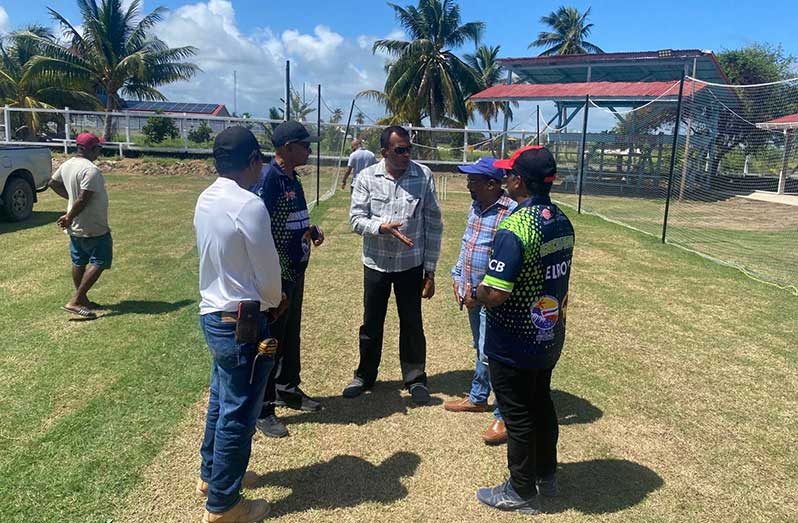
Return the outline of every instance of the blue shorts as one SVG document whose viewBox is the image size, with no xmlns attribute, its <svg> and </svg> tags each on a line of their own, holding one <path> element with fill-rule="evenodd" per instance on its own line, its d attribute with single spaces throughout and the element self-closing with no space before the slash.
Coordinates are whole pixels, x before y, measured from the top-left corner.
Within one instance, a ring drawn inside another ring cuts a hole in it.
<svg viewBox="0 0 798 523">
<path fill-rule="evenodd" d="M 91 264 L 103 269 L 107 269 L 111 268 L 113 255 L 113 242 L 110 231 L 104 235 L 93 237 L 84 237 L 70 236 L 70 253 L 73 265 L 81 267 Z"/>
</svg>

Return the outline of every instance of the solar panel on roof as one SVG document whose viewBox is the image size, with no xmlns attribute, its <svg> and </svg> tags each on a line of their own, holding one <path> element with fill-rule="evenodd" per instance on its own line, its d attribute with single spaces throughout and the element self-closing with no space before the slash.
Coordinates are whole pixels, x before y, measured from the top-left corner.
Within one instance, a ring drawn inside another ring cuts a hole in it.
<svg viewBox="0 0 798 523">
<path fill-rule="evenodd" d="M 125 102 L 125 109 L 135 111 L 161 111 L 169 113 L 189 113 L 211 115 L 220 104 L 201 103 L 162 101 L 150 101 L 130 100 Z"/>
</svg>

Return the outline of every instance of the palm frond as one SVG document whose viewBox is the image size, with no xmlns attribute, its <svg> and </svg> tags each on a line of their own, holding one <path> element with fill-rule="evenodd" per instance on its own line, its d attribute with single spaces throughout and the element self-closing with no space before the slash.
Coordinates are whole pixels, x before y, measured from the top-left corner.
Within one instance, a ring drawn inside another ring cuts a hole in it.
<svg viewBox="0 0 798 523">
<path fill-rule="evenodd" d="M 61 26 L 63 38 L 68 41 L 76 54 L 84 55 L 88 52 L 89 44 L 75 27 L 62 15 L 53 9 L 48 7 L 48 11 L 52 18 Z"/>
<path fill-rule="evenodd" d="M 385 39 L 381 39 L 375 41 L 372 47 L 372 52 L 375 53 L 381 50 L 386 52 L 391 55 L 396 56 L 400 56 L 410 44 L 410 42 L 397 40 Z"/>
</svg>

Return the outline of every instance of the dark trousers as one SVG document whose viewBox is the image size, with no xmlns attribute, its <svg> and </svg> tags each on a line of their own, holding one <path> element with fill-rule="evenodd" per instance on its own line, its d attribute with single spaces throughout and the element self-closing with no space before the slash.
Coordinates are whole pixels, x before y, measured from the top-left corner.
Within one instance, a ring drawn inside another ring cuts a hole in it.
<svg viewBox="0 0 798 523">
<path fill-rule="evenodd" d="M 376 380 L 382 352 L 385 319 L 392 285 L 396 300 L 400 324 L 400 338 L 399 342 L 400 360 L 404 385 L 409 386 L 414 383 L 426 384 L 427 378 L 425 373 L 426 343 L 422 322 L 421 297 L 423 286 L 423 268 L 420 266 L 403 272 L 386 273 L 364 267 L 364 320 L 359 332 L 360 362 L 355 374 L 365 381 L 366 386 L 371 386 Z"/>
<path fill-rule="evenodd" d="M 499 407 L 504 419 L 508 435 L 507 456 L 512 485 L 521 496 L 535 495 L 536 490 L 535 480 L 555 473 L 557 461 L 558 421 L 551 395 L 550 384 L 553 369 L 518 369 L 489 358 L 489 368 L 491 381 Z"/>
<path fill-rule="evenodd" d="M 278 398 L 295 408 L 299 408 L 302 399 L 298 389 L 300 382 L 301 363 L 300 355 L 301 319 L 304 291 L 305 275 L 302 271 L 297 277 L 295 284 L 288 293 L 288 308 L 270 327 L 272 335 L 278 342 L 278 347 L 273 368 L 268 380 L 264 395 L 264 401 L 260 416 L 262 418 L 275 413 L 274 401 Z"/>
</svg>

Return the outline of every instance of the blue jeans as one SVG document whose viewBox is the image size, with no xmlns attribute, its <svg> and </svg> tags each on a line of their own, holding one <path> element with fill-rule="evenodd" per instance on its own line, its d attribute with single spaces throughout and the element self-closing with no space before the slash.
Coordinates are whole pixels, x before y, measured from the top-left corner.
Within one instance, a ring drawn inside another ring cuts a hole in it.
<svg viewBox="0 0 798 523">
<path fill-rule="evenodd" d="M 488 364 L 488 360 L 484 353 L 486 325 L 486 312 L 484 306 L 478 306 L 468 312 L 474 347 L 476 351 L 476 362 L 475 371 L 469 395 L 469 400 L 474 404 L 487 403 L 491 391 L 491 387 Z M 494 417 L 499 420 L 503 420 L 497 403 L 494 409 Z"/>
<path fill-rule="evenodd" d="M 235 340 L 235 319 L 224 317 L 219 312 L 200 315 L 200 324 L 206 339 L 212 358 L 210 393 L 204 438 L 200 451 L 202 460 L 199 477 L 209 484 L 206 507 L 209 512 L 216 513 L 224 512 L 240 501 L 241 482 L 250 458 L 252 437 L 254 433 L 257 416 L 260 410 L 267 379 L 273 365 L 273 357 L 259 356 L 256 362 L 257 344 L 238 344 Z M 262 314 L 260 318 L 260 340 L 269 337 L 267 318 Z M 257 366 L 250 382 L 253 364 Z"/>
</svg>

